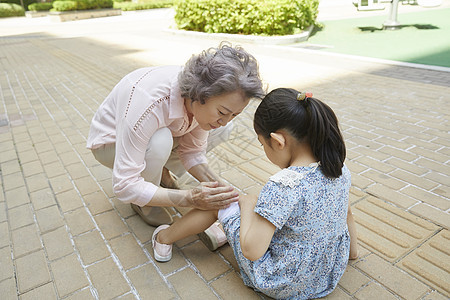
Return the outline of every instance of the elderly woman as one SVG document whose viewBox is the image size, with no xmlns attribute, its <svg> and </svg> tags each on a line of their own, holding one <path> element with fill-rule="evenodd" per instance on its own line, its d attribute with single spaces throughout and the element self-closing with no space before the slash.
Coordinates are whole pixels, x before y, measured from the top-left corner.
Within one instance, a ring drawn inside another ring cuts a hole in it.
<svg viewBox="0 0 450 300">
<path fill-rule="evenodd" d="M 261 98 L 264 93 L 259 75 L 257 60 L 240 47 L 234 47 L 223 43 L 217 48 L 211 48 L 191 57 L 184 67 L 178 66 L 166 66 L 142 68 L 128 74 L 118 83 L 100 106 L 94 116 L 91 125 L 87 145 L 99 162 L 113 169 L 113 190 L 117 198 L 126 203 L 131 203 L 132 207 L 149 225 L 156 226 L 173 222 L 171 216 L 163 207 L 174 206 L 204 209 L 221 209 L 238 200 L 238 194 L 233 188 L 222 183 L 207 164 L 206 151 L 228 138 L 231 128 L 231 120 L 242 112 L 252 98 Z M 191 190 L 172 189 L 177 186 L 168 170 L 177 175 L 181 175 L 186 170 L 202 183 Z M 208 234 L 210 238 L 218 238 L 219 232 L 212 227 Z M 217 242 L 209 249 L 218 247 Z"/>
</svg>

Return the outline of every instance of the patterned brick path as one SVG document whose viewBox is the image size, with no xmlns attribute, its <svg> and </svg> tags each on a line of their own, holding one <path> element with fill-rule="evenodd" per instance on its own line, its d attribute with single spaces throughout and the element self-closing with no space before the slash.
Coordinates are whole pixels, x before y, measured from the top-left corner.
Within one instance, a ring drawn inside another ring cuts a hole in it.
<svg viewBox="0 0 450 300">
<path fill-rule="evenodd" d="M 130 207 L 117 200 L 111 192 L 111 172 L 97 163 L 85 146 L 90 120 L 99 104 L 123 75 L 142 66 L 183 63 L 193 54 L 218 43 L 211 40 L 195 40 L 166 33 L 171 14 L 169 10 L 158 10 L 151 12 L 127 13 L 120 17 L 62 23 L 52 23 L 43 19 L 8 18 L 0 21 L 0 292 L 2 299 L 257 299 L 264 298 L 242 284 L 231 249 L 227 245 L 212 253 L 195 237 L 176 243 L 173 261 L 162 264 L 154 261 L 149 241 L 154 228 L 143 223 Z M 347 164 L 352 172 L 351 200 L 360 238 L 360 259 L 350 263 L 338 287 L 327 299 L 447 299 L 450 295 L 450 179 L 450 123 L 450 70 L 420 68 L 389 64 L 279 46 L 248 45 L 243 46 L 256 56 L 260 63 L 262 76 L 270 89 L 279 86 L 289 86 L 312 92 L 332 106 L 340 119 L 348 150 Z M 236 121 L 232 139 L 209 153 L 210 164 L 223 178 L 243 192 L 258 193 L 267 178 L 277 170 L 265 157 L 252 130 L 252 115 L 257 103 L 253 102 Z M 193 184 L 192 179 L 184 177 L 184 185 Z M 176 216 L 184 211 L 173 211 Z"/>
</svg>

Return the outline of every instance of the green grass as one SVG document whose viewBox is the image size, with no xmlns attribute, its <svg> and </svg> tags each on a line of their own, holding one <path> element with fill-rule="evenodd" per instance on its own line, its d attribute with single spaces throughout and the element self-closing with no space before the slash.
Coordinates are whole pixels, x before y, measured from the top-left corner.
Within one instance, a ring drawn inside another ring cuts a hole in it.
<svg viewBox="0 0 450 300">
<path fill-rule="evenodd" d="M 322 22 L 324 27 L 312 33 L 306 44 L 330 46 L 320 51 L 325 51 L 405 62 L 439 66 L 450 67 L 450 8 L 445 9 L 427 10 L 419 12 L 399 14 L 398 19 L 402 27 L 397 30 L 383 30 L 382 25 L 388 16 L 388 10 L 384 16 L 327 21 Z"/>
</svg>

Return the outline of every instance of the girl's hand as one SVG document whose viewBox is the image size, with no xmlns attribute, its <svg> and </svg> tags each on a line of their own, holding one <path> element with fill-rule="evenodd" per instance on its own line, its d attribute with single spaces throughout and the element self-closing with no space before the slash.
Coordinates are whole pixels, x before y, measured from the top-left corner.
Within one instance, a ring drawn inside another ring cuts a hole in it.
<svg viewBox="0 0 450 300">
<path fill-rule="evenodd" d="M 189 201 L 194 208 L 205 210 L 216 210 L 228 207 L 231 203 L 239 200 L 239 194 L 235 191 L 233 187 L 229 186 L 219 186 L 219 182 L 202 182 L 196 187 L 190 191 L 190 201 Z"/>
</svg>

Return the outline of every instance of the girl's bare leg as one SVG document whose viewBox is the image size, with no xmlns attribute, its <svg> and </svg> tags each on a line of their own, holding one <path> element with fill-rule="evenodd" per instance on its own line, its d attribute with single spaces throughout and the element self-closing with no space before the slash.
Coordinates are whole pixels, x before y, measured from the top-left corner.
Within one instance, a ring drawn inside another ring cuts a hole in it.
<svg viewBox="0 0 450 300">
<path fill-rule="evenodd" d="M 358 242 L 355 222 L 352 214 L 351 209 L 350 202 L 348 206 L 347 223 L 350 236 L 350 250 L 349 259 L 354 259 L 358 258 L 358 247 L 357 240 Z"/>
<path fill-rule="evenodd" d="M 180 219 L 177 220 L 168 228 L 160 231 L 156 237 L 157 242 L 164 244 L 172 244 L 177 241 L 192 235 L 197 234 L 202 232 L 211 226 L 217 219 L 218 210 L 208 211 L 202 210 L 192 209 L 185 215 Z"/>
</svg>

